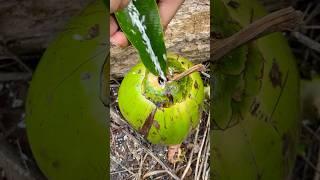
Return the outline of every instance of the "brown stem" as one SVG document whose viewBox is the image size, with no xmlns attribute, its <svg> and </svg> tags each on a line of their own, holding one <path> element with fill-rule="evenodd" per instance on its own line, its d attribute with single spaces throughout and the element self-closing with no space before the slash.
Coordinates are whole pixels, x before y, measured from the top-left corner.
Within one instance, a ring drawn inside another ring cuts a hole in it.
<svg viewBox="0 0 320 180">
<path fill-rule="evenodd" d="M 288 8 L 282 9 L 272 13 L 254 22 L 241 30 L 230 37 L 221 40 L 211 39 L 211 61 L 216 62 L 231 51 L 240 46 L 248 42 L 258 38 L 269 34 L 273 32 L 288 30 L 294 28 L 302 22 L 302 13 L 293 9 L 292 6 Z"/>
<path fill-rule="evenodd" d="M 173 78 L 169 79 L 169 82 L 176 81 L 180 80 L 181 79 L 186 76 L 187 76 L 192 73 L 198 71 L 204 71 L 206 69 L 204 65 L 200 64 L 199 64 L 192 66 L 192 67 L 185 71 L 181 73 L 174 76 Z"/>
</svg>

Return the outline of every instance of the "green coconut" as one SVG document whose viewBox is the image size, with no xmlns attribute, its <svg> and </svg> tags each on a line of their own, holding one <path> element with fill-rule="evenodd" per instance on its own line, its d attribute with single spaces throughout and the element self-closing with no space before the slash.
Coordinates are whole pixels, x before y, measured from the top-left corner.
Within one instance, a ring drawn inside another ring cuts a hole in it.
<svg viewBox="0 0 320 180">
<path fill-rule="evenodd" d="M 109 65 L 106 61 L 108 46 L 101 43 L 108 41 L 108 28 L 105 20 L 108 18 L 106 9 L 101 1 L 92 2 L 79 16 L 73 18 L 64 31 L 60 33 L 56 39 L 49 46 L 43 56 L 33 76 L 28 94 L 26 105 L 26 123 L 28 139 L 30 143 L 32 152 L 39 167 L 48 179 L 59 180 L 69 180 L 92 179 L 102 180 L 109 179 L 107 173 L 109 161 L 108 148 L 109 148 L 107 119 L 109 109 L 105 107 L 108 91 L 106 87 L 109 71 Z"/>
<path fill-rule="evenodd" d="M 204 96 L 204 89 L 202 80 L 199 73 L 195 72 L 177 81 L 162 82 L 162 80 L 148 71 L 142 63 L 139 63 L 128 72 L 124 78 L 119 89 L 118 95 L 119 107 L 121 112 L 124 117 L 132 127 L 146 137 L 147 140 L 154 144 L 173 145 L 181 144 L 188 135 L 190 131 L 196 127 L 199 124 Z M 173 54 L 168 54 L 167 60 L 168 66 L 168 71 L 169 75 L 180 74 L 193 66 L 190 61 L 180 56 Z"/>
<path fill-rule="evenodd" d="M 300 99 L 299 94 L 299 76 L 294 57 L 286 40 L 281 33 L 272 33 L 242 46 L 231 52 L 221 60 L 219 64 L 214 64 L 212 74 L 213 79 L 212 88 L 211 120 L 213 124 L 212 128 L 211 159 L 211 178 L 221 180 L 247 180 L 251 179 L 270 180 L 290 179 L 290 173 L 294 164 L 299 136 Z M 223 0 L 213 0 L 213 4 L 212 33 L 216 38 L 228 38 L 251 23 L 267 14 L 266 10 L 255 0 L 239 0 L 235 1 Z"/>
</svg>

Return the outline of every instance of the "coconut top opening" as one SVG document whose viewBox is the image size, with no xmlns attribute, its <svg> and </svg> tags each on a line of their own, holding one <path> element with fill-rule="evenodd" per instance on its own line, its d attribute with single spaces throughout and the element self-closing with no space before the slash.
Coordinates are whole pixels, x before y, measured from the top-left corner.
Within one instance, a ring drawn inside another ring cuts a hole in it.
<svg viewBox="0 0 320 180">
<path fill-rule="evenodd" d="M 151 73 L 146 71 L 142 86 L 142 92 L 144 96 L 155 104 L 159 107 L 169 107 L 174 104 L 184 101 L 189 93 L 190 89 L 190 85 L 192 85 L 192 79 L 188 76 L 185 77 L 179 80 L 168 83 L 166 82 L 158 76 L 156 76 Z M 168 72 L 167 76 L 171 76 L 182 73 L 184 71 L 188 69 L 182 65 L 183 64 L 175 59 L 169 57 L 167 61 L 168 65 Z"/>
</svg>

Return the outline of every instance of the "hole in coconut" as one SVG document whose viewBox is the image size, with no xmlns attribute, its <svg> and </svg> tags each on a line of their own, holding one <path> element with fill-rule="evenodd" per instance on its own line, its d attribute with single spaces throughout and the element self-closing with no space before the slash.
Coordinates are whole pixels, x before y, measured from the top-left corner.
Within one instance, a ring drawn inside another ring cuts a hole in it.
<svg viewBox="0 0 320 180">
<path fill-rule="evenodd" d="M 158 77 L 158 82 L 161 86 L 165 85 L 165 80 L 160 77 Z"/>
</svg>

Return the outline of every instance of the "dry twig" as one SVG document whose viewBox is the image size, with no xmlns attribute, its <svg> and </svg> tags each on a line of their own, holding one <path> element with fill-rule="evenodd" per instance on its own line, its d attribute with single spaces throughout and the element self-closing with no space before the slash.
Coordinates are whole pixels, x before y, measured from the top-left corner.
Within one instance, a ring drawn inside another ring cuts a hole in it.
<svg viewBox="0 0 320 180">
<path fill-rule="evenodd" d="M 301 20 L 302 15 L 300 11 L 295 11 L 292 7 L 286 8 L 272 13 L 254 22 L 243 29 L 237 33 L 228 38 L 220 40 L 211 40 L 211 61 L 215 62 L 217 61 L 234 49 L 248 42 L 273 32 L 281 31 L 291 29 L 301 23 L 302 19 Z"/>
<path fill-rule="evenodd" d="M 124 169 L 132 175 L 135 176 L 135 173 L 134 173 L 130 170 L 121 164 L 122 163 L 118 161 L 115 157 L 111 155 L 110 158 Z"/>
<path fill-rule="evenodd" d="M 205 71 L 205 69 L 206 69 L 204 65 L 200 64 L 199 64 L 192 66 L 192 67 L 185 71 L 177 75 L 176 75 L 171 79 L 169 79 L 169 82 L 173 81 L 177 81 L 181 79 L 186 76 L 187 76 L 192 73 L 198 71 Z"/>
<path fill-rule="evenodd" d="M 193 143 L 194 145 L 194 146 L 191 151 L 189 159 L 186 167 L 181 177 L 181 180 L 183 180 L 187 173 L 191 165 L 192 160 L 193 158 L 193 154 L 197 143 L 199 131 L 201 122 L 201 119 L 200 122 L 197 128 Z"/>
<path fill-rule="evenodd" d="M 164 170 L 155 170 L 157 171 L 153 171 L 146 173 L 143 177 L 143 179 L 148 178 L 146 177 L 152 176 L 163 173 L 166 173 L 168 171 Z"/>
<path fill-rule="evenodd" d="M 299 32 L 292 32 L 291 35 L 295 38 L 301 43 L 309 48 L 314 50 L 318 52 L 319 54 L 320 52 L 320 43 L 319 43 L 305 35 Z"/>
<path fill-rule="evenodd" d="M 7 81 L 17 81 L 21 80 L 26 81 L 31 80 L 32 74 L 30 73 L 18 73 L 14 72 L 16 73 L 0 73 L 0 82 Z"/>
<path fill-rule="evenodd" d="M 206 163 L 206 162 L 205 158 L 206 160 L 207 154 L 206 154 L 207 152 L 205 148 L 204 152 L 205 156 L 204 157 L 201 162 L 202 162 L 199 168 L 199 164 L 201 157 L 202 153 L 201 153 L 204 146 L 206 144 L 207 146 L 205 146 L 207 149 L 208 145 L 208 141 L 209 142 L 207 137 L 209 137 L 210 120 L 210 114 L 207 119 L 206 128 L 204 134 L 204 136 L 201 143 L 200 148 L 197 159 L 196 167 L 195 172 L 195 178 L 196 180 L 200 179 L 201 172 L 199 172 L 204 163 Z M 202 171 L 203 175 L 205 172 L 206 171 Z"/>
</svg>

